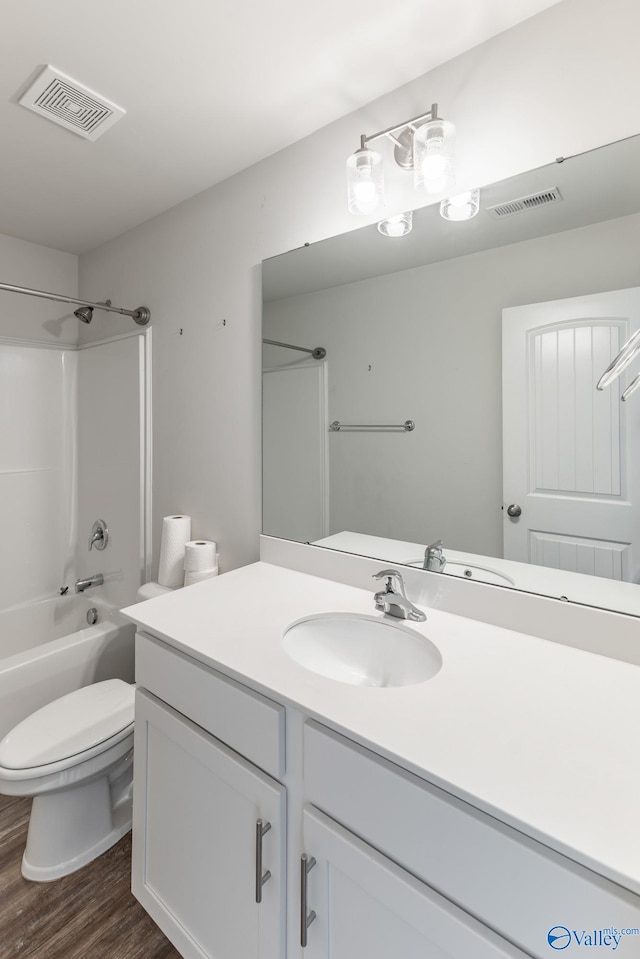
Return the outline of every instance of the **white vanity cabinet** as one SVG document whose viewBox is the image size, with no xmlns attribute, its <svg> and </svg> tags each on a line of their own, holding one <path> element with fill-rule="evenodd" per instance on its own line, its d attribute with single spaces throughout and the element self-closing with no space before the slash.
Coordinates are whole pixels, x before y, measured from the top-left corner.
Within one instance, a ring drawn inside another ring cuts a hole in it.
<svg viewBox="0 0 640 959">
<path fill-rule="evenodd" d="M 279 782 L 211 735 L 210 727 L 205 729 L 139 686 L 136 695 L 134 840 L 132 890 L 143 906 L 186 959 L 280 959 L 284 956 L 285 906 L 286 790 Z M 156 667 L 165 673 L 160 684 L 169 701 L 187 696 L 200 721 L 213 705 L 214 714 L 225 700 L 225 720 L 243 737 L 247 731 L 247 716 L 263 720 L 254 732 L 259 740 L 266 733 L 278 731 L 280 708 L 207 670 L 145 638 L 137 646 L 142 647 L 140 677 L 152 687 Z M 201 696 L 200 679 L 208 680 L 208 697 Z M 172 671 L 166 672 L 166 655 L 171 656 Z M 236 711 L 229 712 L 229 703 L 235 701 Z"/>
<path fill-rule="evenodd" d="M 296 708 L 287 707 L 148 635 L 138 634 L 136 645 L 136 703 L 133 876 L 133 892 L 186 959 L 526 959 L 546 959 L 564 945 L 562 929 L 590 937 L 600 930 L 640 927 L 640 897 L 519 831 L 345 736 Z M 630 956 L 640 937 L 622 942 Z"/>
</svg>

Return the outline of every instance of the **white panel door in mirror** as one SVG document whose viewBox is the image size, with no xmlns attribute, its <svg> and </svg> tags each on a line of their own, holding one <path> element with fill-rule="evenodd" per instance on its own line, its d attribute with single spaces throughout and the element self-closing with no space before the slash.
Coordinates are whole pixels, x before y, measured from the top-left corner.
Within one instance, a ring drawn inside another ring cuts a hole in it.
<svg viewBox="0 0 640 959">
<path fill-rule="evenodd" d="M 635 288 L 505 309 L 503 313 L 503 393 L 504 537 L 505 557 L 549 567 L 634 582 L 640 577 L 640 564 L 632 549 L 640 535 L 640 496 L 638 492 L 637 445 L 640 438 L 640 404 L 621 405 L 622 381 L 599 393 L 595 384 L 624 341 L 640 327 L 640 289 Z"/>
</svg>

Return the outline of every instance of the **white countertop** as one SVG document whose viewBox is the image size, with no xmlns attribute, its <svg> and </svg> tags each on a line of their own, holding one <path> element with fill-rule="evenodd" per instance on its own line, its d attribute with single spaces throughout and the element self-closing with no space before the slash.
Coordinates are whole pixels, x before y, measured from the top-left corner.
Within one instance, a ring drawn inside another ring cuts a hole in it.
<svg viewBox="0 0 640 959">
<path fill-rule="evenodd" d="M 444 612 L 426 609 L 427 622 L 405 624 L 430 639 L 439 649 L 444 663 L 437 676 L 421 684 L 396 688 L 377 688 L 348 685 L 316 675 L 293 662 L 282 649 L 281 636 L 292 621 L 320 612 L 346 612 L 375 615 L 372 592 L 260 562 L 124 610 L 125 614 L 146 630 L 194 658 L 299 709 L 470 803 L 640 895 L 640 667 Z"/>
</svg>

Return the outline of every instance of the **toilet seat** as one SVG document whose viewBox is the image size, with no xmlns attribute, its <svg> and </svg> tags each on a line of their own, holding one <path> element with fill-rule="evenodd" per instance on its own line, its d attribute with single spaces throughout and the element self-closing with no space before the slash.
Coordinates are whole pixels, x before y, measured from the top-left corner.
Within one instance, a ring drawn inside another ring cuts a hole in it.
<svg viewBox="0 0 640 959">
<path fill-rule="evenodd" d="M 135 687 L 118 679 L 112 679 L 82 688 L 64 696 L 41 708 L 17 725 L 0 743 L 0 765 L 5 778 L 30 778 L 51 773 L 85 761 L 117 744 L 131 734 L 133 729 Z"/>
</svg>

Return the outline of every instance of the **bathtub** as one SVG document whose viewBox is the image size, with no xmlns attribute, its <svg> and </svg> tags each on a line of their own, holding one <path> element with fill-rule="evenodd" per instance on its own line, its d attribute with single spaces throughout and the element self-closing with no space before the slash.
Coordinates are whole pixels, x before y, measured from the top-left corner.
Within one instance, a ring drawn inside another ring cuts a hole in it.
<svg viewBox="0 0 640 959">
<path fill-rule="evenodd" d="M 100 680 L 117 677 L 132 683 L 134 678 L 134 626 L 123 619 L 117 610 L 84 596 L 64 596 L 0 612 L 0 739 L 4 736 L 14 725 L 39 707 L 66 693 Z M 87 612 L 93 608 L 98 611 L 98 622 L 92 626 L 87 625 Z"/>
</svg>

